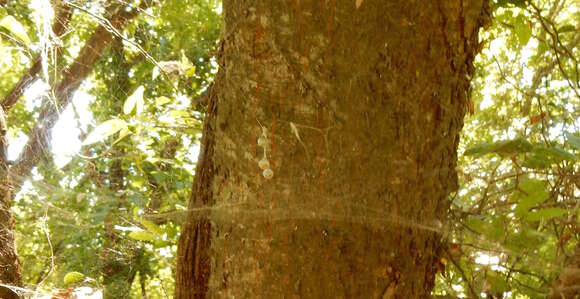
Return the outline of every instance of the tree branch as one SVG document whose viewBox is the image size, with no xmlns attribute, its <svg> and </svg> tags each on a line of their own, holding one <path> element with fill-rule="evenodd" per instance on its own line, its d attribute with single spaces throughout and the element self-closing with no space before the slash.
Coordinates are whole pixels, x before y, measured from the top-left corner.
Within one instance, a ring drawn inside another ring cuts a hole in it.
<svg viewBox="0 0 580 299">
<path fill-rule="evenodd" d="M 96 62 L 113 39 L 113 32 L 119 32 L 129 21 L 137 16 L 141 10 L 146 9 L 152 5 L 153 1 L 143 1 L 138 9 L 133 9 L 129 11 L 122 9 L 108 19 L 108 25 L 100 25 L 87 42 L 75 60 L 63 73 L 62 79 L 55 89 L 54 94 L 56 99 L 52 102 L 46 102 L 40 114 L 39 119 L 29 136 L 28 141 L 16 162 L 10 170 L 10 174 L 13 179 L 14 185 L 19 185 L 29 174 L 31 170 L 38 162 L 42 158 L 43 154 L 49 146 L 50 140 L 50 131 L 58 120 L 59 112 L 71 102 L 74 94 L 88 75 Z"/>
</svg>

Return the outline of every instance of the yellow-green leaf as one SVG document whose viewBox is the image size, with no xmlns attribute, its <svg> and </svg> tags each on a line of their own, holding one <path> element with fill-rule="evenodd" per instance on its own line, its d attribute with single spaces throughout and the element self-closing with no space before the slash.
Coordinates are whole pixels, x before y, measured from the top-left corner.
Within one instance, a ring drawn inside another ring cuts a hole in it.
<svg viewBox="0 0 580 299">
<path fill-rule="evenodd" d="M 97 126 L 87 137 L 82 144 L 87 145 L 99 142 L 112 135 L 127 127 L 127 123 L 125 121 L 118 119 L 111 119 Z"/>
<path fill-rule="evenodd" d="M 145 231 L 133 231 L 128 234 L 128 236 L 131 238 L 135 240 L 148 242 L 152 242 L 155 241 L 156 237 L 152 233 Z"/>
<path fill-rule="evenodd" d="M 81 282 L 85 279 L 85 275 L 79 272 L 73 272 L 75 271 L 67 273 L 64 277 L 64 284 L 67 285 L 75 284 Z"/>
<path fill-rule="evenodd" d="M 147 231 L 152 233 L 156 235 L 161 235 L 163 232 L 161 228 L 157 225 L 152 222 L 149 221 L 144 219 L 142 219 L 138 222 L 142 225 L 147 229 Z"/>
<path fill-rule="evenodd" d="M 13 17 L 9 15 L 7 16 L 6 16 L 0 20 L 0 27 L 2 27 L 6 29 L 11 32 L 14 36 L 23 42 L 28 46 L 31 42 L 23 25 Z"/>
<path fill-rule="evenodd" d="M 536 210 L 532 212 L 531 212 L 527 215 L 527 219 L 530 221 L 550 220 L 550 219 L 559 217 L 563 216 L 567 214 L 567 210 L 566 209 L 558 208 L 545 208 L 543 209 Z"/>
<path fill-rule="evenodd" d="M 520 46 L 523 46 L 528 45 L 527 44 L 530 39 L 532 35 L 532 29 L 523 15 L 519 15 L 515 20 L 514 26 L 514 30 L 519 42 Z"/>
<path fill-rule="evenodd" d="M 574 25 L 564 25 L 558 29 L 558 33 L 572 32 L 576 31 L 576 29 Z"/>
<path fill-rule="evenodd" d="M 156 99 L 156 105 L 159 106 L 166 104 L 172 101 L 171 100 L 171 99 L 165 96 L 161 96 Z"/>
</svg>

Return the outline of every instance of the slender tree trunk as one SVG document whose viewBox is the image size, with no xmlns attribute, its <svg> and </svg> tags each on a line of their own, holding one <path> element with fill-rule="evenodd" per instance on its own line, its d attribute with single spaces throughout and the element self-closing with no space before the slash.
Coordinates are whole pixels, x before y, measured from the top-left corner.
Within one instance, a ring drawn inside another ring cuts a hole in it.
<svg viewBox="0 0 580 299">
<path fill-rule="evenodd" d="M 440 229 L 444 224 L 449 203 L 448 195 L 457 188 L 456 166 L 458 141 L 468 100 L 472 63 L 478 47 L 478 31 L 489 19 L 488 0 L 412 1 L 407 0 L 317 1 L 236 0 L 224 2 L 221 66 L 207 112 L 201 152 L 187 217 L 179 244 L 175 298 L 428 298 L 433 285 L 442 244 Z"/>
<path fill-rule="evenodd" d="M 126 189 L 125 181 L 126 171 L 123 167 L 122 159 L 126 154 L 125 146 L 118 144 L 112 150 L 112 159 L 108 164 L 109 172 L 109 189 L 113 194 L 112 199 L 116 206 L 110 209 L 104 222 L 105 236 L 102 253 L 103 257 L 103 278 L 104 282 L 103 293 L 103 299 L 130 298 L 131 285 L 137 272 L 136 261 L 142 254 L 142 248 L 133 240 L 121 236 L 115 227 L 126 214 L 130 210 L 124 196 L 119 192 Z M 123 106 L 126 95 L 130 94 L 132 85 L 129 76 L 131 65 L 127 62 L 124 52 L 122 37 L 115 37 L 111 45 L 110 65 L 114 66 L 114 75 L 105 75 L 105 81 L 110 93 L 110 101 L 107 106 L 110 107 L 113 115 L 123 114 Z"/>
</svg>

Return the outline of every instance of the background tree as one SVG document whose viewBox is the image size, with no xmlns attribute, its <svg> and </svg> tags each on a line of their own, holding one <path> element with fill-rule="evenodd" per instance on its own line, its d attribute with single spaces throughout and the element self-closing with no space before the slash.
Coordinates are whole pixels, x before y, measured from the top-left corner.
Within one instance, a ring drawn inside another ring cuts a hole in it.
<svg viewBox="0 0 580 299">
<path fill-rule="evenodd" d="M 70 3 L 76 11 L 72 26 L 80 39 L 91 36 L 72 65 L 84 62 L 82 70 L 89 70 L 95 65 L 97 70 L 119 65 L 111 64 L 108 59 L 113 56 L 106 54 L 99 63 L 99 58 L 107 47 L 106 38 L 117 36 L 127 42 L 121 49 L 130 46 L 131 68 L 111 72 L 137 79 L 139 83 L 150 81 L 145 99 L 152 100 L 154 105 L 145 104 L 165 120 L 145 122 L 146 118 L 132 119 L 137 146 L 145 140 L 144 153 L 136 155 L 121 155 L 112 160 L 127 165 L 128 177 L 119 179 L 125 184 L 122 196 L 129 197 L 130 205 L 125 208 L 125 218 L 108 217 L 109 227 L 115 228 L 130 223 L 133 230 L 144 226 L 135 219 L 147 208 L 147 193 L 163 190 L 165 199 L 160 201 L 159 194 L 153 209 L 156 223 L 165 223 L 173 218 L 179 221 L 179 215 L 173 217 L 160 213 L 166 210 L 175 211 L 175 205 L 180 206 L 182 194 L 188 191 L 184 183 L 192 175 L 182 167 L 185 156 L 194 137 L 182 137 L 182 133 L 195 132 L 195 117 L 187 113 L 179 113 L 175 108 L 184 106 L 188 97 L 197 97 L 210 75 L 210 61 L 207 52 L 214 47 L 218 23 L 214 21 L 209 24 L 201 23 L 211 20 L 215 4 L 193 5 L 187 10 L 180 8 L 181 3 L 170 2 L 150 15 L 136 21 L 137 26 L 128 26 L 125 31 L 97 28 L 95 34 L 90 35 L 95 21 L 102 23 L 105 27 L 111 24 L 119 29 L 116 18 L 125 22 L 132 18 L 122 17 L 127 14 L 133 17 L 144 11 L 145 6 L 138 7 L 122 2 L 113 2 L 104 6 L 105 16 L 101 17 L 91 12 L 100 7 L 100 3 Z M 93 262 L 99 260 L 93 258 L 101 249 L 103 217 L 113 211 L 120 193 L 105 190 L 114 180 L 105 179 L 111 173 L 106 165 L 110 163 L 111 151 L 93 146 L 84 151 L 85 155 L 74 158 L 64 168 L 47 153 L 50 142 L 50 125 L 45 124 L 37 128 L 36 136 L 44 137 L 29 141 L 33 146 L 42 140 L 40 146 L 32 150 L 28 146 L 15 166 L 21 183 L 28 184 L 16 198 L 17 214 L 27 220 L 19 226 L 19 230 L 26 238 L 24 243 L 25 283 L 32 284 L 62 285 L 68 283 L 66 273 L 83 272 L 89 281 L 99 281 L 101 267 Z M 167 223 L 168 230 L 159 229 L 153 239 L 148 235 L 142 240 L 144 233 L 127 236 L 127 232 L 120 231 L 123 240 L 133 239 L 133 243 L 154 242 L 159 238 L 151 252 L 163 249 L 171 251 L 170 244 L 171 233 L 176 234 L 175 224 Z M 159 254 L 156 261 L 154 256 L 128 266 L 140 270 L 141 293 L 146 296 L 145 290 L 162 292 L 158 285 L 152 289 L 146 286 L 147 278 L 152 276 L 150 263 L 154 264 L 153 269 L 170 267 L 167 259 L 159 261 Z M 112 109 L 110 103 L 123 103 L 129 95 L 128 91 L 110 86 L 117 92 L 95 111 L 101 120 L 112 114 L 117 117 L 120 111 Z M 186 44 L 182 36 L 158 36 L 162 42 L 154 42 L 152 32 L 169 28 L 173 32 L 179 31 L 173 27 L 179 28 L 182 33 L 193 32 L 190 36 L 198 36 L 200 43 Z M 174 19 L 178 12 L 182 15 L 188 14 L 201 21 L 184 24 L 159 21 L 152 27 L 148 25 L 152 17 L 162 21 L 166 15 Z M 51 116 L 60 116 L 69 112 L 85 115 L 90 111 L 78 111 L 78 107 L 87 107 L 78 101 L 71 107 L 65 100 L 57 114 Z M 73 235 L 67 232 L 75 221 L 82 229 Z M 160 190 L 152 190 L 143 178 L 153 179 Z M 102 73 L 105 82 L 118 80 L 107 71 Z M 80 128 L 86 131 L 91 119 L 79 120 Z M 133 142 L 111 150 L 118 151 L 136 147 Z M 130 258 L 132 251 L 116 251 L 123 258 Z M 94 163 L 95 159 L 86 159 L 92 155 L 105 158 L 102 163 Z M 104 89 L 95 88 L 97 96 L 105 96 Z M 45 105 L 49 107 L 53 99 L 48 92 Z M 77 85 L 85 79 L 81 76 L 72 80 Z M 179 62 L 179 69 L 166 69 L 167 65 L 171 66 Z M 40 218 L 42 223 L 31 227 L 30 223 Z M 129 296 L 130 286 L 122 291 L 123 296 Z M 170 175 L 153 170 L 159 168 L 169 171 Z M 140 129 L 150 125 L 154 129 L 144 132 Z M 162 153 L 163 161 L 155 156 L 156 151 Z M 31 169 L 36 177 L 28 181 Z M 54 65 L 55 73 L 60 72 L 60 65 Z M 195 65 L 188 60 L 188 55 L 194 57 Z M 17 111 L 28 103 L 14 106 Z M 163 97 L 148 97 L 157 94 L 168 95 Z M 61 268 L 59 260 L 67 260 Z M 170 279 L 172 275 L 166 274 L 163 279 Z M 63 68 L 64 72 L 79 74 Z M 87 95 L 90 90 L 85 89 L 81 92 Z M 103 42 L 96 48 L 94 42 Z M 98 77 L 89 81 L 100 82 Z M 39 117 L 29 113 L 26 117 Z M 47 193 L 51 195 L 48 201 L 45 197 Z M 35 247 L 26 249 L 28 243 Z M 171 71 L 178 71 L 181 78 Z M 105 264 L 114 261 L 104 259 Z M 167 79 L 172 79 L 171 84 L 167 84 Z M 144 177 L 143 168 L 148 169 Z"/>
<path fill-rule="evenodd" d="M 477 298 L 483 293 L 496 298 L 523 296 L 530 298 L 573 298 L 579 283 L 570 273 L 578 273 L 577 259 L 578 233 L 578 147 L 577 138 L 578 83 L 579 3 L 575 1 L 496 1 L 494 8 L 494 24 L 483 36 L 487 44 L 477 62 L 473 98 L 475 114 L 467 121 L 460 147 L 460 183 L 462 187 L 453 198 L 451 228 L 449 235 L 450 246 L 446 249 L 449 265 L 446 277 L 442 277 L 438 292 L 455 295 L 468 293 Z"/>
</svg>

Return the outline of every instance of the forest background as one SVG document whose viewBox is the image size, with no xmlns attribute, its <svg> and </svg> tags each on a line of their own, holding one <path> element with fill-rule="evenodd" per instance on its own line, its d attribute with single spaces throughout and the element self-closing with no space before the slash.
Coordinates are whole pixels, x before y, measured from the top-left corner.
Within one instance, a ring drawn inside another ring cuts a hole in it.
<svg viewBox="0 0 580 299">
<path fill-rule="evenodd" d="M 0 122 L 5 150 L 2 173 L 10 169 L 11 194 L 3 194 L 3 202 L 10 198 L 15 236 L 22 272 L 22 292 L 43 296 L 63 290 L 97 298 L 123 294 L 135 298 L 171 298 L 173 293 L 177 243 L 184 218 L 197 160 L 207 93 L 219 67 L 215 57 L 219 48 L 221 5 L 219 1 L 170 0 L 166 1 L 77 1 L 20 0 L 0 2 L 0 92 L 5 119 Z M 452 203 L 447 226 L 439 228 L 448 242 L 433 292 L 435 296 L 479 298 L 544 298 L 559 284 L 578 288 L 580 277 L 569 265 L 580 265 L 579 225 L 580 207 L 580 133 L 578 115 L 580 100 L 580 4 L 577 0 L 493 1 L 493 24 L 479 35 L 482 45 L 477 57 L 469 107 L 459 147 L 459 190 L 450 196 Z"/>
</svg>

